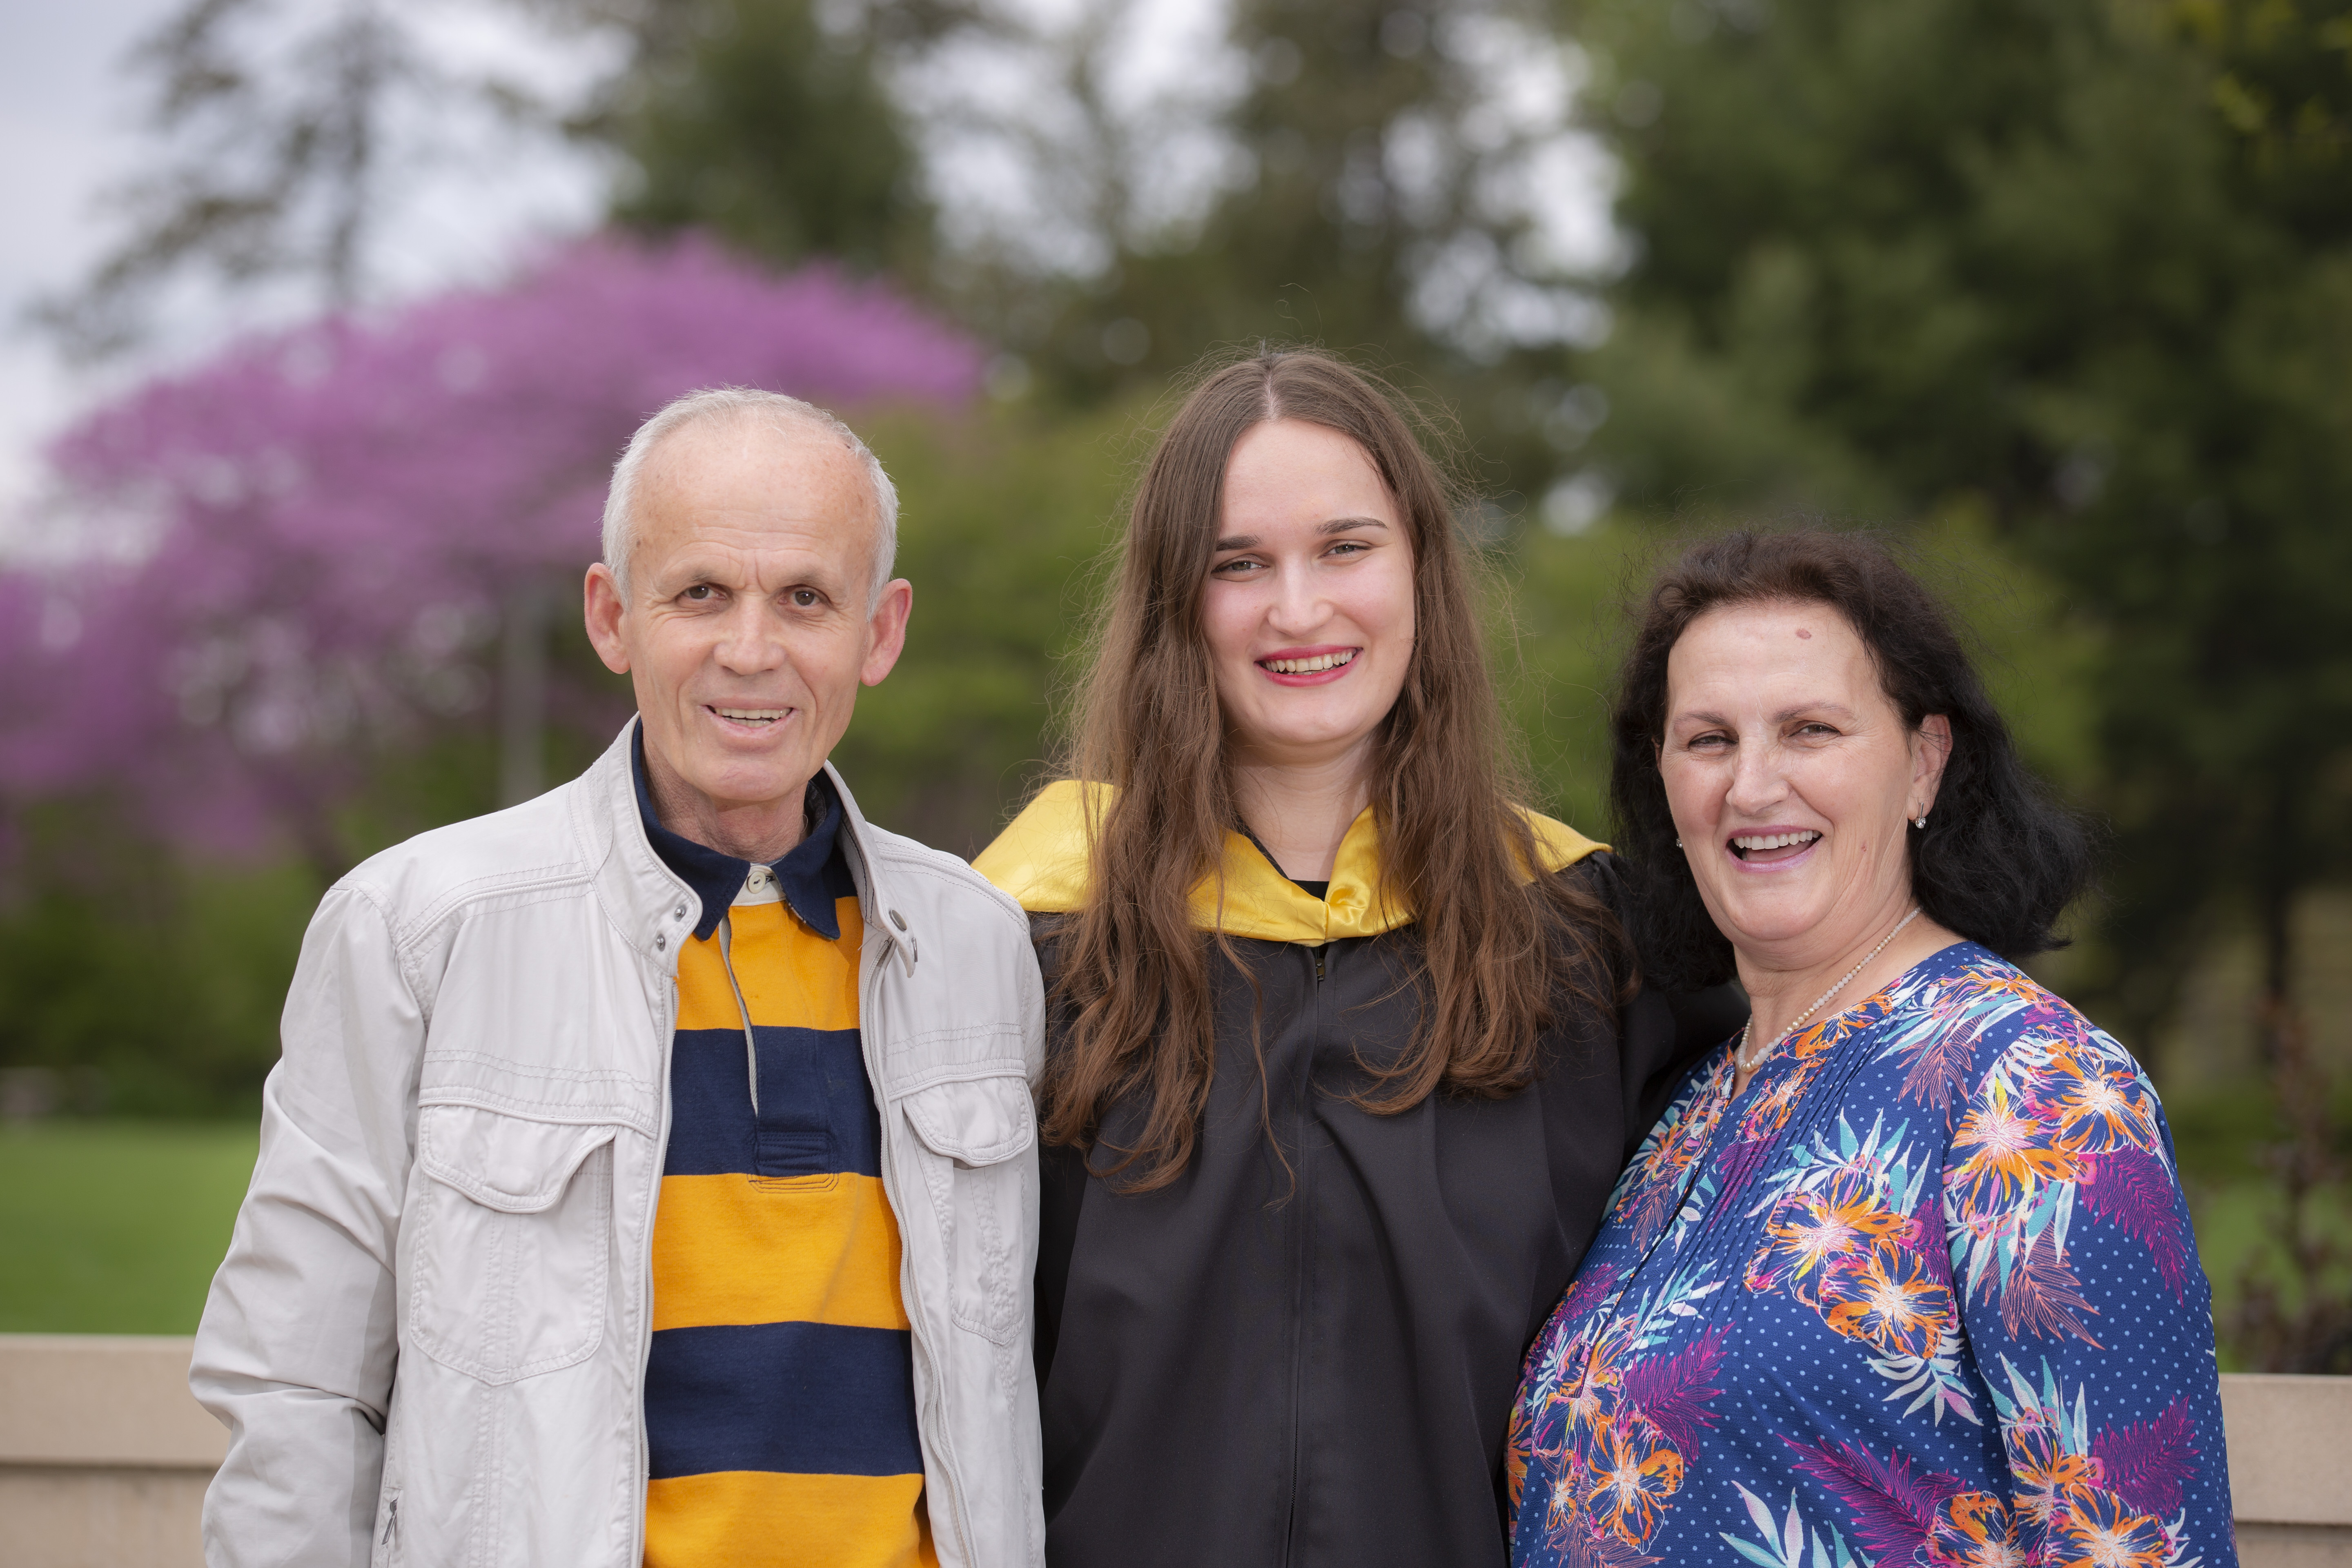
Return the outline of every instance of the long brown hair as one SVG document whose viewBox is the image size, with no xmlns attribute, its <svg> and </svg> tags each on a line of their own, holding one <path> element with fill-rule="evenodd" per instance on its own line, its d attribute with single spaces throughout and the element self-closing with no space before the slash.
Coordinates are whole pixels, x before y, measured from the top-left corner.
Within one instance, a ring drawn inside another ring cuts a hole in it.
<svg viewBox="0 0 2352 1568">
<path fill-rule="evenodd" d="M 1563 1005 L 1612 1000 L 1621 938 L 1606 908 L 1568 878 L 1526 875 L 1540 866 L 1530 828 L 1514 806 L 1525 782 L 1506 752 L 1471 580 L 1445 484 L 1387 386 L 1319 352 L 1265 352 L 1213 372 L 1196 385 L 1159 440 L 1135 496 L 1114 588 L 1078 700 L 1066 773 L 1116 787 L 1107 811 L 1081 813 L 1090 822 L 1090 893 L 1061 931 L 1055 999 L 1067 1030 L 1040 1085 L 1045 1140 L 1093 1151 L 1106 1110 L 1129 1095 L 1149 1096 L 1142 1132 L 1097 1169 L 1139 1192 L 1171 1182 L 1190 1160 L 1216 1059 L 1208 946 L 1227 942 L 1193 929 L 1188 893 L 1220 866 L 1225 835 L 1239 820 L 1201 605 L 1220 522 L 1224 473 L 1234 445 L 1256 424 L 1289 417 L 1346 434 L 1365 450 L 1401 509 L 1413 563 L 1415 639 L 1404 684 L 1380 732 L 1372 797 L 1381 859 L 1381 893 L 1412 910 L 1408 959 L 1422 1020 L 1410 1047 L 1356 1101 L 1377 1114 L 1406 1110 L 1439 1090 L 1500 1099 L 1526 1088 L 1536 1072 L 1538 1035 Z"/>
</svg>

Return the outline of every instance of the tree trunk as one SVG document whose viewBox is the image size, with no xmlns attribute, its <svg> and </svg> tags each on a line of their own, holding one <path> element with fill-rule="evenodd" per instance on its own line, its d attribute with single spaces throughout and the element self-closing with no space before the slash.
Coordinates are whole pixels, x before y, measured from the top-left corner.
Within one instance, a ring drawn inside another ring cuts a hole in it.
<svg viewBox="0 0 2352 1568">
<path fill-rule="evenodd" d="M 2294 888 L 2274 885 L 2263 889 L 2258 914 L 2262 949 L 2262 989 L 2257 1004 L 2258 1047 L 2273 1092 L 2284 1140 L 2270 1152 L 2283 1204 L 2273 1229 L 2278 1268 L 2258 1252 L 2241 1275 L 2242 1299 L 2233 1321 L 2240 1343 L 2262 1370 L 2281 1373 L 2352 1372 L 2352 1305 L 2336 1276 L 2343 1259 L 2335 1237 L 2315 1223 L 2314 1200 L 2338 1189 L 2343 1174 L 2334 1146 L 2330 1084 L 2315 1056 L 2294 989 Z"/>
</svg>

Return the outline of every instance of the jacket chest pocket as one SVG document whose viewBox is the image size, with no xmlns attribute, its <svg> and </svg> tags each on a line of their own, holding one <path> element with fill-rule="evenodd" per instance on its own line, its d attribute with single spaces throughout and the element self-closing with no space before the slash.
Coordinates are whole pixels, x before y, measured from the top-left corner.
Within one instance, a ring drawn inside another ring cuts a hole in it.
<svg viewBox="0 0 2352 1568">
<path fill-rule="evenodd" d="M 425 1105 L 418 1111 L 417 1163 L 425 1177 L 409 1222 L 408 1330 L 411 1342 L 435 1360 L 490 1384 L 501 1384 L 579 1363 L 595 1351 L 603 1336 L 613 1247 L 614 1126 L 542 1123 L 471 1106 Z"/>
<path fill-rule="evenodd" d="M 1035 1122 L 1026 1079 L 1013 1073 L 932 1085 L 906 1095 L 899 1105 L 928 1153 L 918 1159 L 947 1264 L 950 1316 L 955 1324 L 1000 1343 L 1010 1343 L 1026 1331 L 1029 1259 L 1025 1240 L 1037 1199 L 1034 1159 Z"/>
</svg>

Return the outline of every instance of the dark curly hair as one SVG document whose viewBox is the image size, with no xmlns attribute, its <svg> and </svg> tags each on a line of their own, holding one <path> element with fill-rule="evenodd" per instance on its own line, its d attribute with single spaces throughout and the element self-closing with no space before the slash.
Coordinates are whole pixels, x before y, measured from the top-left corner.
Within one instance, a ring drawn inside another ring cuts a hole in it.
<svg viewBox="0 0 2352 1568">
<path fill-rule="evenodd" d="M 1657 759 L 1666 723 L 1668 656 L 1685 629 L 1700 616 L 1724 606 L 1774 601 L 1822 604 L 1843 614 L 1871 654 L 1885 693 L 1913 730 L 1932 714 L 1948 717 L 1953 743 L 1927 828 L 1907 831 L 1914 895 L 1928 918 L 2012 961 L 2065 944 L 2053 924 L 2090 882 L 2093 844 L 2084 820 L 2056 800 L 2026 769 L 1942 605 L 1880 542 L 1864 533 L 1810 530 L 1734 532 L 1690 546 L 1652 585 L 1622 672 L 1612 719 L 1612 801 L 1616 848 L 1629 873 L 1628 927 L 1650 984 L 1666 992 L 1695 992 L 1734 976 L 1733 949 L 1705 908 L 1676 837 Z"/>
</svg>

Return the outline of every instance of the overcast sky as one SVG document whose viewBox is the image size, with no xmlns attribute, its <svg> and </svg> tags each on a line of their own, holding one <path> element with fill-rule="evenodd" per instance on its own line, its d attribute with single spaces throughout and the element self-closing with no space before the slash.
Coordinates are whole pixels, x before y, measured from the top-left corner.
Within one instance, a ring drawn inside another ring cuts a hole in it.
<svg viewBox="0 0 2352 1568">
<path fill-rule="evenodd" d="M 131 41 L 169 8 L 170 0 L 0 0 L 0 208 L 8 218 L 0 226 L 0 507 L 20 505 L 33 480 L 36 444 L 76 402 L 76 387 L 21 321 L 32 300 L 71 280 L 102 244 L 90 200 L 110 174 L 125 166 L 132 110 L 114 67 Z"/>
<path fill-rule="evenodd" d="M 154 150 L 141 133 L 142 98 L 123 68 L 128 51 L 186 0 L 0 0 L 0 520 L 37 530 L 41 445 L 97 395 L 155 363 L 152 356 L 95 374 L 68 371 L 23 318 L 33 302 L 77 283 L 115 237 L 100 200 Z M 398 242 L 377 247 L 375 258 L 384 289 L 396 295 L 494 274 L 536 235 L 562 232 L 593 222 L 602 195 L 601 173 L 579 153 L 545 142 L 499 147 L 495 156 L 448 159 L 409 184 L 394 228 Z M 545 83 L 593 68 L 593 60 L 565 58 L 461 4 L 442 5 L 441 40 L 458 56 L 530 49 L 531 75 Z M 173 321 L 169 341 L 180 352 L 218 335 L 226 320 Z"/>
<path fill-rule="evenodd" d="M 43 443 L 105 392 L 215 344 L 231 329 L 270 319 L 270 306 L 189 303 L 165 322 L 160 346 L 95 373 L 69 371 L 24 320 L 29 306 L 79 281 L 117 237 L 100 199 L 158 152 L 139 123 L 144 99 L 124 68 L 128 51 L 189 0 L 0 0 L 0 547 L 40 534 Z M 578 148 L 449 110 L 389 128 L 396 163 L 373 201 L 370 298 L 397 300 L 457 283 L 495 279 L 539 240 L 591 226 L 602 208 L 609 173 Z M 999 245 L 1051 229 L 1051 206 L 1014 165 L 1023 127 L 1051 132 L 1054 108 L 1023 59 L 965 53 L 942 58 L 902 85 L 928 104 L 926 143 L 950 238 L 970 244 L 992 231 Z M 1249 67 L 1223 42 L 1223 0 L 1147 0 L 1129 11 L 1113 83 L 1149 167 L 1143 185 L 1204 205 L 1230 153 L 1213 122 Z M 558 103 L 621 63 L 618 37 L 562 42 L 522 25 L 520 8 L 467 0 L 399 0 L 404 25 L 459 76 L 490 68 Z M 1597 144 L 1581 133 L 1551 135 L 1524 164 L 1525 199 L 1553 251 L 1577 268 L 1603 268 L 1616 244 L 1608 218 L 1609 167 Z M 1521 50 L 1497 33 L 1507 58 L 1479 59 L 1490 120 L 1556 122 L 1582 75 L 1576 51 Z M 1045 17 L 1072 10 L 1081 0 L 1005 0 Z M 320 13 L 320 0 L 261 8 L 295 22 Z M 1086 265 L 1087 258 L 1040 254 L 1045 265 Z M 310 301 L 279 294 L 277 319 Z"/>
<path fill-rule="evenodd" d="M 96 373 L 68 368 L 24 319 L 31 305 L 83 279 L 121 231 L 109 222 L 102 197 L 158 152 L 139 123 L 145 100 L 125 68 L 128 53 L 188 0 L 0 0 L 0 542 L 39 530 L 42 445 L 95 399 L 170 362 L 210 347 L 234 328 L 272 319 L 268 304 L 198 304 L 165 320 L 161 344 Z M 377 300 L 404 298 L 453 283 L 494 279 L 539 238 L 591 226 L 602 207 L 607 173 L 576 147 L 436 116 L 428 127 L 394 125 L 391 138 L 413 153 L 421 140 L 436 144 L 379 187 L 373 232 L 365 250 Z M 459 71 L 490 66 L 559 101 L 619 60 L 593 39 L 568 46 L 520 25 L 515 9 L 469 0 L 402 0 L 404 20 Z M 1213 107 L 1238 87 L 1203 96 L 1184 85 L 1221 47 L 1219 0 L 1148 0 L 1131 13 L 1121 89 L 1141 104 L 1164 99 L 1178 120 Z M 968 135 L 933 143 L 951 230 L 1035 232 L 1018 176 L 986 165 L 986 148 Z M 1010 130 L 1034 90 L 1018 62 L 964 60 L 954 97 Z M 297 23 L 321 9 L 317 0 L 263 8 Z M 1045 15 L 1069 9 L 1075 0 L 1013 0 Z M 278 315 L 308 301 L 279 294 Z M 1202 138 L 1167 137 L 1176 152 Z"/>
</svg>

